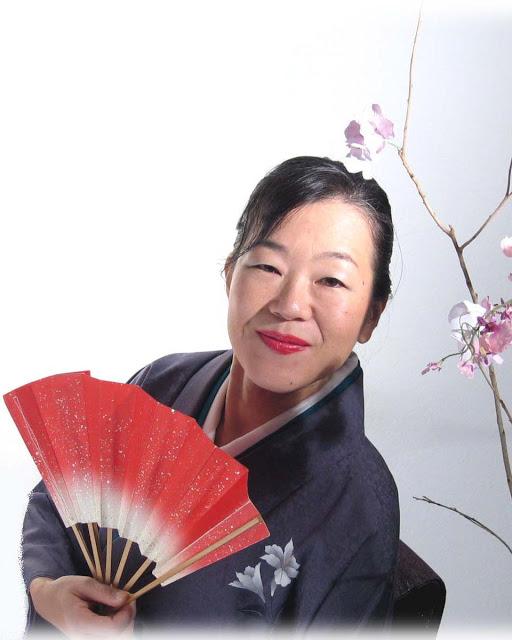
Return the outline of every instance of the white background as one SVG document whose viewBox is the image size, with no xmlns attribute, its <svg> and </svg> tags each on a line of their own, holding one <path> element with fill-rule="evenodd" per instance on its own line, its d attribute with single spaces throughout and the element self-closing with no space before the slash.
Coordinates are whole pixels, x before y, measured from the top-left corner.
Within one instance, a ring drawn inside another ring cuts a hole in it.
<svg viewBox="0 0 512 640">
<path fill-rule="evenodd" d="M 62 371 L 90 369 L 96 377 L 122 381 L 146 363 L 165 353 L 228 348 L 224 284 L 219 272 L 235 237 L 235 224 L 256 182 L 276 164 L 295 155 L 345 156 L 343 128 L 359 110 L 376 101 L 395 123 L 399 141 L 405 113 L 409 61 L 418 4 L 319 1 L 197 2 L 102 2 L 3 2 L 0 7 L 0 171 L 2 310 L 0 391 L 4 393 L 31 380 Z M 371 342 L 359 351 L 365 373 L 367 433 L 384 455 L 396 479 L 401 499 L 401 537 L 445 579 L 448 595 L 439 638 L 459 629 L 501 628 L 512 623 L 512 556 L 493 537 L 451 512 L 412 499 L 423 494 L 477 517 L 512 543 L 512 503 L 507 492 L 491 395 L 482 379 L 464 380 L 450 359 L 443 372 L 420 376 L 424 364 L 454 350 L 445 318 L 452 305 L 468 296 L 451 244 L 430 220 L 392 148 L 379 161 L 378 176 L 392 203 L 397 236 L 392 274 L 395 294 Z M 467 239 L 503 196 L 512 148 L 511 107 L 512 12 L 500 4 L 467 2 L 440 7 L 427 1 L 419 39 L 410 127 L 410 160 L 440 217 L 454 226 L 461 241 Z M 20 638 L 24 623 L 24 593 L 18 566 L 19 537 L 27 495 L 39 477 L 4 407 L 0 413 L 2 510 L 1 638 Z M 512 233 L 510 205 L 466 253 L 479 296 L 510 297 L 512 262 L 499 252 L 499 239 Z M 512 349 L 498 371 L 504 396 L 512 404 Z"/>
</svg>

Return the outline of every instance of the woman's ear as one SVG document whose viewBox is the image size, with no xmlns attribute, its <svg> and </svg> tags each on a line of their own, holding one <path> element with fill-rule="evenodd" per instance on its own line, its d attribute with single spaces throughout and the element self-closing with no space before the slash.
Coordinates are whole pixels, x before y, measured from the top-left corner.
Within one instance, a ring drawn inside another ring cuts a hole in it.
<svg viewBox="0 0 512 640">
<path fill-rule="evenodd" d="M 371 302 L 368 309 L 357 339 L 358 343 L 366 343 L 371 338 L 372 334 L 378 323 L 381 315 L 386 307 L 387 300 L 379 300 Z"/>
</svg>

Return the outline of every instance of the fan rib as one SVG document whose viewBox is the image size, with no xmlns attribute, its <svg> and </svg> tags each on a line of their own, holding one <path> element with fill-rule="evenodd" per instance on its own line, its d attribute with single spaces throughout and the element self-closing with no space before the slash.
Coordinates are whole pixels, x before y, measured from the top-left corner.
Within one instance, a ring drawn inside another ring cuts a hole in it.
<svg viewBox="0 0 512 640">
<path fill-rule="evenodd" d="M 92 576 L 95 576 L 96 574 L 95 568 L 89 553 L 82 536 L 78 529 L 76 524 L 72 524 L 71 527 L 76 537 L 80 547 L 88 566 Z"/>
<path fill-rule="evenodd" d="M 89 523 L 87 524 L 93 555 L 95 567 L 95 576 L 99 581 L 103 582 L 103 578 L 100 559 L 99 554 L 95 528 L 93 523 Z"/>
<path fill-rule="evenodd" d="M 146 570 L 152 563 L 151 559 L 147 558 L 141 565 L 138 570 L 137 570 L 123 587 L 123 590 L 128 591 L 138 580 Z"/>
<path fill-rule="evenodd" d="M 113 584 L 117 588 L 123 573 L 128 556 L 130 550 L 132 545 L 132 540 L 127 540 L 125 545 L 119 565 L 114 579 Z"/>
<path fill-rule="evenodd" d="M 106 549 L 105 572 L 105 582 L 110 585 L 111 579 L 112 557 L 112 548 L 113 532 L 110 526 L 107 530 L 107 544 Z"/>
<path fill-rule="evenodd" d="M 182 571 L 211 552 L 253 527 L 264 522 L 261 516 L 257 516 L 237 529 L 231 532 L 223 538 L 217 541 L 208 547 L 199 552 L 192 557 L 176 566 L 146 585 L 130 596 L 126 602 L 128 604 L 137 599 L 174 575 Z"/>
</svg>

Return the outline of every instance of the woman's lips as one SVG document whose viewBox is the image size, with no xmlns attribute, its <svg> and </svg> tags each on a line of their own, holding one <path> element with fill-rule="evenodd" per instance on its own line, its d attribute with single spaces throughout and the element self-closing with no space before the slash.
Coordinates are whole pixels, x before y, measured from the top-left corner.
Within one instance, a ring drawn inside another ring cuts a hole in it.
<svg viewBox="0 0 512 640">
<path fill-rule="evenodd" d="M 258 331 L 258 334 L 263 342 L 270 348 L 280 354 L 285 355 L 294 353 L 305 350 L 310 344 L 296 337 L 283 334 L 279 334 L 274 332 L 267 332 L 263 333 Z"/>
</svg>

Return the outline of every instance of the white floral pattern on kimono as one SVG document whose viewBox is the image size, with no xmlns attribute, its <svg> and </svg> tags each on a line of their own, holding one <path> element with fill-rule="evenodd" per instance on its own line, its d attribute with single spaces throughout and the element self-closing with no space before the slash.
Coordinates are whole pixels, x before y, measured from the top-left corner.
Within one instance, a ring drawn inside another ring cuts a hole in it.
<svg viewBox="0 0 512 640">
<path fill-rule="evenodd" d="M 285 587 L 290 584 L 292 579 L 298 576 L 298 570 L 300 566 L 297 562 L 293 554 L 293 542 L 291 538 L 283 550 L 280 546 L 274 544 L 265 546 L 265 554 L 260 557 L 275 569 L 270 588 L 271 598 L 273 596 L 277 586 Z M 244 573 L 236 572 L 237 580 L 229 583 L 229 586 L 246 589 L 255 593 L 265 602 L 264 590 L 261 575 L 261 562 L 254 567 L 249 566 L 245 568 Z"/>
</svg>

